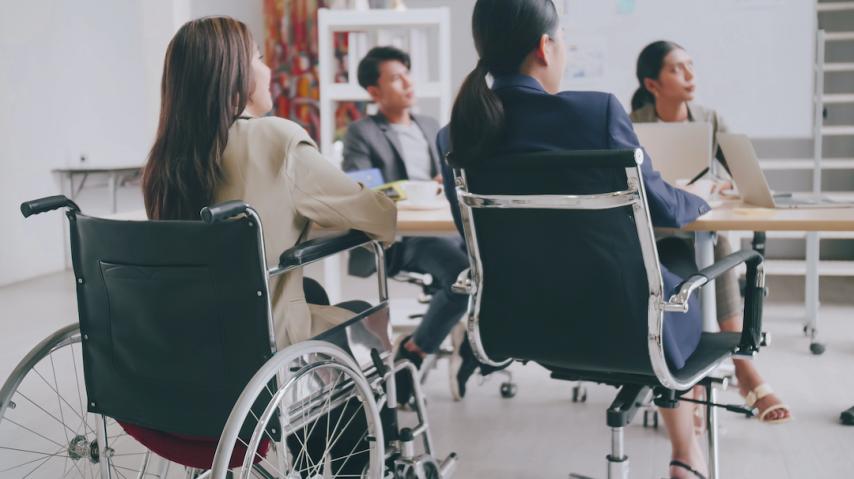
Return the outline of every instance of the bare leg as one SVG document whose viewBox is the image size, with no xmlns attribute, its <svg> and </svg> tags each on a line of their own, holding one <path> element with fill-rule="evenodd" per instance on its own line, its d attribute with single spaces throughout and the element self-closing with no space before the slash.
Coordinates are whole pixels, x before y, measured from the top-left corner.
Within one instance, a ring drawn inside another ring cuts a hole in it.
<svg viewBox="0 0 854 479">
<path fill-rule="evenodd" d="M 748 360 L 738 359 L 734 359 L 735 372 L 741 395 L 745 396 L 752 390 L 764 382 L 753 363 Z M 732 332 L 738 332 L 742 330 L 742 319 L 741 315 L 735 315 L 719 322 L 721 331 Z M 754 406 L 763 411 L 772 406 L 783 403 L 775 394 L 770 394 L 757 401 Z M 767 420 L 773 420 L 782 419 L 790 416 L 790 412 L 785 409 L 778 409 L 770 412 L 765 418 Z"/>
<path fill-rule="evenodd" d="M 687 403 L 679 402 L 677 407 L 672 409 L 660 408 L 659 410 L 671 441 L 672 449 L 672 459 L 680 461 L 690 466 L 704 475 L 708 474 L 706 460 L 699 443 L 694 433 L 693 410 L 693 405 Z M 670 466 L 670 477 L 680 479 L 684 478 L 697 479 L 691 473 L 683 468 Z M 692 391 L 689 397 L 693 397 Z"/>
</svg>

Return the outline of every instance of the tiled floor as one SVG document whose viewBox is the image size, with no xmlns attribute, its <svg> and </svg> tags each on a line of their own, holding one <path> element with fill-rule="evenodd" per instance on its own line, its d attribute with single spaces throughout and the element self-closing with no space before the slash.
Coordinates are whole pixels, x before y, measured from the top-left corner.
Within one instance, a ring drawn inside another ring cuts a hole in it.
<svg viewBox="0 0 854 479">
<path fill-rule="evenodd" d="M 588 402 L 581 404 L 571 403 L 571 384 L 550 380 L 544 370 L 536 365 L 512 366 L 520 390 L 514 399 L 501 399 L 498 390 L 501 378 L 489 378 L 482 386 L 473 381 L 465 401 L 457 403 L 450 400 L 445 362 L 441 362 L 427 382 L 430 422 L 439 452 L 455 451 L 461 456 L 456 478 L 565 478 L 571 471 L 595 477 L 605 477 L 605 455 L 611 441 L 604 414 L 616 390 L 590 384 Z M 769 426 L 722 411 L 721 461 L 723 478 L 854 478 L 854 427 L 843 427 L 836 422 L 840 411 L 854 405 L 854 307 L 822 305 L 821 335 L 829 350 L 821 357 L 811 356 L 800 330 L 798 305 L 769 304 L 766 309 L 766 329 L 773 334 L 773 345 L 762 352 L 757 363 L 765 377 L 794 411 L 795 420 L 787 425 Z M 74 289 L 70 273 L 60 273 L 0 289 L 0 380 L 6 377 L 18 361 L 39 340 L 76 317 Z M 663 430 L 643 429 L 638 421 L 627 429 L 627 450 L 632 462 L 632 478 L 664 478 L 670 446 Z M 369 284 L 350 280 L 345 286 L 345 295 L 356 295 Z M 413 290 L 392 284 L 392 297 L 411 296 Z M 725 401 L 739 402 L 738 394 L 730 390 L 722 395 Z"/>
</svg>

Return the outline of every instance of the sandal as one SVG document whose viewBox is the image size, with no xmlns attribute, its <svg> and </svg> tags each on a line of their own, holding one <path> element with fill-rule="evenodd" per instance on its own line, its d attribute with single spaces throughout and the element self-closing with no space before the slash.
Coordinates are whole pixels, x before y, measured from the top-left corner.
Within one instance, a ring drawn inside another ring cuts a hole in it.
<svg viewBox="0 0 854 479">
<path fill-rule="evenodd" d="M 760 411 L 758 417 L 759 421 L 770 424 L 778 424 L 790 421 L 792 417 L 791 412 L 788 406 L 782 403 L 768 407 L 764 411 Z M 756 403 L 763 398 L 773 393 L 771 387 L 764 383 L 751 390 L 745 397 L 747 408 L 753 408 Z M 790 413 L 788 416 L 778 419 L 766 419 L 769 413 L 778 410 L 784 410 Z"/>
<path fill-rule="evenodd" d="M 668 465 L 681 468 L 686 470 L 693 474 L 698 479 L 708 479 L 702 474 L 693 468 L 689 465 L 683 462 L 676 460 L 672 460 Z"/>
</svg>

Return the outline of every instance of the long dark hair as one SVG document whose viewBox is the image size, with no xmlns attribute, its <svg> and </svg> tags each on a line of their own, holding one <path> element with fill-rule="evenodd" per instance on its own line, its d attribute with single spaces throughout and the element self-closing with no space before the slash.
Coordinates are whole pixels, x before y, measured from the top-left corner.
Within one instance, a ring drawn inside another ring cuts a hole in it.
<svg viewBox="0 0 854 479">
<path fill-rule="evenodd" d="M 472 19 L 472 32 L 479 60 L 474 70 L 465 78 L 452 109 L 450 132 L 452 151 L 449 161 L 454 167 L 462 167 L 490 154 L 504 127 L 504 110 L 501 101 L 486 83 L 486 74 L 499 75 L 517 73 L 528 54 L 537 46 L 543 34 L 556 35 L 559 24 L 559 18 L 552 0 L 477 0 Z"/>
<path fill-rule="evenodd" d="M 197 219 L 200 209 L 212 201 L 214 187 L 222 178 L 221 161 L 228 137 L 228 130 L 240 113 L 245 109 L 253 84 L 251 65 L 254 45 L 250 32 L 244 23 L 228 17 L 207 17 L 188 22 L 181 27 L 170 42 L 165 57 L 161 88 L 161 109 L 156 137 L 143 172 L 143 192 L 146 211 L 150 219 Z"/>
<path fill-rule="evenodd" d="M 633 95 L 631 101 L 631 106 L 632 110 L 637 110 L 649 104 L 655 104 L 655 99 L 652 93 L 645 88 L 644 79 L 658 79 L 664 64 L 664 60 L 668 54 L 677 49 L 684 50 L 681 46 L 674 42 L 661 40 L 649 44 L 642 50 L 638 57 L 636 69 L 636 74 L 639 84 L 638 88 Z"/>
</svg>

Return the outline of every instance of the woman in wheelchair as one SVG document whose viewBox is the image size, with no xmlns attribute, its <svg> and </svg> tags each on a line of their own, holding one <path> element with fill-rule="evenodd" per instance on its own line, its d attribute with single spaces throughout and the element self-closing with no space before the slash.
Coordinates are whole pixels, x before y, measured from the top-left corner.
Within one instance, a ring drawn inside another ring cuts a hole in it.
<svg viewBox="0 0 854 479">
<path fill-rule="evenodd" d="M 566 64 L 566 47 L 557 12 L 552 0 L 478 0 L 473 12 L 472 29 L 479 60 L 476 67 L 465 79 L 453 107 L 450 125 L 439 133 L 438 143 L 443 156 L 447 153 L 450 166 L 465 169 L 498 156 L 549 150 L 591 150 L 640 148 L 630 120 L 617 99 L 609 93 L 559 91 Z M 679 227 L 692 221 L 710 209 L 705 200 L 685 189 L 678 189 L 665 182 L 646 157 L 642 165 L 643 179 L 653 223 L 658 226 Z M 693 431 L 692 408 L 683 406 L 662 411 L 673 446 L 670 473 L 673 477 L 699 477 L 706 472 L 705 460 Z M 700 310 L 693 305 L 688 313 L 665 313 L 664 334 L 665 357 L 672 369 L 681 368 L 696 348 L 701 336 Z M 453 174 L 447 167 L 443 174 L 446 188 L 459 226 L 458 204 L 454 195 Z M 661 267 L 665 290 L 671 290 L 683 280 L 665 263 Z M 584 191 L 583 179 L 568 176 L 566 181 Z M 676 257 L 673 262 L 693 265 L 693 257 Z M 487 74 L 495 78 L 491 88 L 486 83 Z M 621 244 L 607 244 L 603 248 L 619 249 Z"/>
<path fill-rule="evenodd" d="M 160 119 L 156 138 L 143 173 L 143 191 L 146 210 L 150 219 L 198 219 L 201 207 L 230 200 L 242 200 L 255 208 L 264 222 L 264 238 L 269 264 L 276 264 L 279 253 L 306 239 L 312 224 L 339 229 L 356 229 L 386 243 L 393 242 L 396 220 L 396 206 L 385 196 L 355 183 L 321 156 L 316 145 L 305 130 L 294 122 L 267 114 L 272 108 L 269 67 L 265 65 L 248 29 L 241 21 L 223 17 L 208 17 L 186 23 L 168 45 L 164 66 Z M 270 286 L 277 345 L 280 349 L 315 336 L 353 314 L 341 308 L 306 303 L 301 270 L 296 270 L 283 276 L 270 279 Z"/>
</svg>

